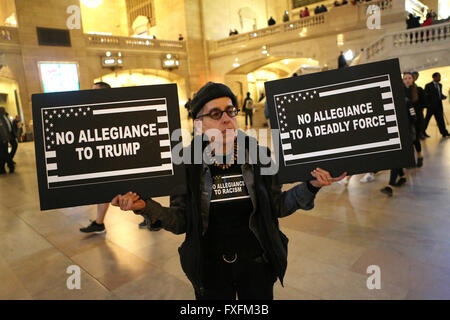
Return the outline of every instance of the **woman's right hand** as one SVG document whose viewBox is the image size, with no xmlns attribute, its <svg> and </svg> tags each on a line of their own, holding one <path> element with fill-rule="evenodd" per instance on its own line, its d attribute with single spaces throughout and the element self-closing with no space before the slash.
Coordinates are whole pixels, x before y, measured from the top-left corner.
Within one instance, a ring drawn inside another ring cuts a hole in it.
<svg viewBox="0 0 450 320">
<path fill-rule="evenodd" d="M 111 202 L 111 205 L 115 206 L 120 207 L 121 210 L 126 211 L 132 210 L 133 211 L 139 211 L 144 209 L 146 205 L 145 201 L 141 199 L 140 198 L 137 194 L 132 192 L 129 192 L 121 196 L 120 194 L 113 198 Z"/>
</svg>

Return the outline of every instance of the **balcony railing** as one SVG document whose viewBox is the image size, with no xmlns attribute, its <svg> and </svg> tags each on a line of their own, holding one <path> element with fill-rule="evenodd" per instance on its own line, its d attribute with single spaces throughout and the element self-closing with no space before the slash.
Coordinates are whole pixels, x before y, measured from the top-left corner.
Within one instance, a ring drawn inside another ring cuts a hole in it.
<svg viewBox="0 0 450 320">
<path fill-rule="evenodd" d="M 0 42 L 5 43 L 18 44 L 19 42 L 18 37 L 18 33 L 17 28 L 12 27 L 8 27 L 0 26 Z"/>
<path fill-rule="evenodd" d="M 112 48 L 129 49 L 156 50 L 160 49 L 162 51 L 166 50 L 175 51 L 185 51 L 185 41 L 177 41 L 163 40 L 151 39 L 132 37 L 124 37 L 108 35 L 86 34 L 85 36 L 88 46 L 96 46 L 104 48 Z"/>
<path fill-rule="evenodd" d="M 368 61 L 372 60 L 383 54 L 388 53 L 392 50 L 399 48 L 412 48 L 424 45 L 441 43 L 445 41 L 450 42 L 450 23 L 444 23 L 442 24 L 436 24 L 431 26 L 411 29 L 406 30 L 399 32 L 387 34 L 369 46 L 365 51 L 365 60 Z"/>
<path fill-rule="evenodd" d="M 230 36 L 226 38 L 210 42 L 212 51 L 219 49 L 224 49 L 238 43 L 248 42 L 252 43 L 269 36 L 285 33 L 294 32 L 297 34 L 300 30 L 308 30 L 308 34 L 316 32 L 324 32 L 323 28 L 329 25 L 334 31 L 336 28 L 335 22 L 333 20 L 333 15 L 339 15 L 343 14 L 338 10 L 346 9 L 346 15 L 353 11 L 353 16 L 348 18 L 355 19 L 353 26 L 362 22 L 365 27 L 367 9 L 372 5 L 379 7 L 382 12 L 388 11 L 394 8 L 393 0 L 374 0 L 361 3 L 358 3 L 358 5 L 354 6 L 349 3 L 347 5 L 338 7 L 330 7 L 329 11 L 308 17 L 294 20 L 245 33 Z M 344 25 L 348 28 L 349 23 L 345 20 Z M 323 26 L 320 28 L 314 28 L 314 27 Z M 355 20 L 362 19 L 362 21 L 357 21 Z"/>
<path fill-rule="evenodd" d="M 255 40 L 263 38 L 271 35 L 278 34 L 286 32 L 295 31 L 308 27 L 324 24 L 326 21 L 328 13 L 324 13 L 312 16 L 293 21 L 289 21 L 284 23 L 253 31 L 241 34 L 231 36 L 227 38 L 215 41 L 218 48 L 241 42 Z"/>
<path fill-rule="evenodd" d="M 447 49 L 450 45 L 450 23 L 440 23 L 426 27 L 415 28 L 387 34 L 371 44 L 358 56 L 353 60 L 352 65 L 371 62 L 410 53 L 412 49 L 427 50 L 428 46 L 443 45 Z"/>
</svg>

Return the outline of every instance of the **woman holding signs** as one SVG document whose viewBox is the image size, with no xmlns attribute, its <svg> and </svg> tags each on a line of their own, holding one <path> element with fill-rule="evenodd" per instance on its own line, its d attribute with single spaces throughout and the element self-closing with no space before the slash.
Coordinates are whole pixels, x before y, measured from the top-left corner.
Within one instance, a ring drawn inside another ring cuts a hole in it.
<svg viewBox="0 0 450 320">
<path fill-rule="evenodd" d="M 154 219 L 160 220 L 163 228 L 176 234 L 186 233 L 186 238 L 179 251 L 182 268 L 193 285 L 197 299 L 218 299 L 235 300 L 237 295 L 239 299 L 273 299 L 273 286 L 277 278 L 282 284 L 287 265 L 287 238 L 279 229 L 278 218 L 286 217 L 299 209 L 309 210 L 314 207 L 315 194 L 324 186 L 343 179 L 346 174 L 333 179 L 327 171 L 318 168 L 311 173 L 315 179 L 303 184 L 299 184 L 287 191 L 282 192 L 276 175 L 261 175 L 262 164 L 258 161 L 252 164 L 248 161 L 249 145 L 257 141 L 238 130 L 236 117 L 238 113 L 236 97 L 228 87 L 222 84 L 209 82 L 199 90 L 192 102 L 191 109 L 197 134 L 190 146 L 185 150 L 193 158 L 197 138 L 204 142 L 202 151 L 209 147 L 211 157 L 200 164 L 186 164 L 187 193 L 171 197 L 170 208 L 163 207 L 152 199 L 141 199 L 137 194 L 130 192 L 124 195 L 117 195 L 112 201 L 112 205 L 119 206 L 123 211 L 132 210 L 137 214 L 145 214 Z M 245 135 L 245 147 L 239 150 L 237 142 L 239 135 Z M 245 163 L 237 164 L 240 152 L 245 152 Z M 258 146 L 259 154 L 269 154 L 269 149 Z M 210 134 L 219 131 L 219 135 Z"/>
</svg>

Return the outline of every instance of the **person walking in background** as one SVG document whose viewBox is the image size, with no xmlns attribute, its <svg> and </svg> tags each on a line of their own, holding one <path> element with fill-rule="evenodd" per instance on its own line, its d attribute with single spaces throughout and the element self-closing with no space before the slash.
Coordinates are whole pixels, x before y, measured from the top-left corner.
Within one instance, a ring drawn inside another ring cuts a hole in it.
<svg viewBox="0 0 450 320">
<path fill-rule="evenodd" d="M 412 98 L 412 104 L 414 108 L 414 111 L 416 115 L 415 128 L 415 135 L 413 141 L 414 146 L 416 150 L 417 156 L 417 160 L 416 167 L 423 167 L 423 162 L 422 149 L 420 140 L 424 120 L 422 111 L 421 110 L 421 104 L 424 101 L 420 101 L 421 93 L 423 100 L 424 92 L 420 93 L 421 89 L 423 92 L 423 89 L 418 87 L 415 82 L 419 75 L 418 72 L 411 72 L 410 74 L 412 78 L 411 92 Z"/>
<path fill-rule="evenodd" d="M 343 51 L 341 51 L 339 56 L 338 59 L 338 69 L 343 68 L 348 66 L 347 63 L 347 62 L 343 53 Z"/>
<path fill-rule="evenodd" d="M 424 132 L 424 128 L 425 120 L 423 112 L 424 114 L 424 108 L 426 108 L 427 104 L 427 99 L 425 91 L 422 87 L 418 86 L 417 85 L 417 81 L 419 77 L 419 72 L 415 71 L 412 72 L 412 73 L 415 85 L 416 85 L 417 89 L 418 97 L 419 101 L 418 101 L 416 110 L 417 120 L 417 124 L 416 128 L 418 131 L 418 135 L 421 140 L 425 139 Z"/>
<path fill-rule="evenodd" d="M 246 129 L 249 121 L 250 127 L 250 129 L 253 125 L 253 101 L 250 96 L 250 92 L 247 92 L 247 96 L 244 100 L 243 105 L 243 110 L 245 113 L 245 123 Z"/>
<path fill-rule="evenodd" d="M 20 121 L 20 117 L 17 115 L 14 119 L 12 123 L 12 131 L 10 143 L 11 144 L 11 148 L 10 157 L 14 164 L 15 164 L 14 159 L 18 146 L 18 141 L 20 141 L 20 138 L 22 134 L 22 124 Z"/>
<path fill-rule="evenodd" d="M 265 95 L 263 91 L 260 95 L 259 100 L 258 98 L 258 102 L 261 102 L 265 97 Z"/>
<path fill-rule="evenodd" d="M 12 125 L 6 114 L 5 108 L 0 106 L 0 174 L 5 174 L 6 172 L 5 168 L 5 164 L 7 164 L 10 173 L 14 173 L 15 167 L 13 162 L 8 151 L 8 144 L 12 139 Z"/>
<path fill-rule="evenodd" d="M 434 116 L 438 126 L 440 132 L 443 138 L 450 136 L 450 135 L 446 128 L 444 117 L 443 105 L 442 101 L 447 98 L 442 92 L 442 84 L 440 84 L 441 78 L 441 74 L 437 72 L 432 75 L 433 81 L 429 83 L 425 86 L 425 91 L 428 103 L 428 107 L 424 125 L 424 133 L 427 137 L 426 130 L 430 120 L 432 116 Z"/>
<path fill-rule="evenodd" d="M 276 24 L 276 22 L 272 16 L 271 16 L 268 21 L 268 26 L 271 26 Z"/>
<path fill-rule="evenodd" d="M 289 20 L 289 16 L 288 11 L 285 11 L 283 17 L 283 22 L 288 22 Z"/>
<path fill-rule="evenodd" d="M 414 82 L 412 74 L 408 72 L 405 72 L 403 77 L 403 81 L 405 93 L 406 105 L 408 113 L 408 117 L 410 126 L 410 134 L 413 141 L 415 140 L 415 128 L 416 116 L 414 108 L 414 104 L 417 103 L 418 99 L 417 92 L 413 86 Z M 389 185 L 379 191 L 389 196 L 393 196 L 393 189 L 390 187 L 397 187 L 401 186 L 406 183 L 405 174 L 403 168 L 393 168 L 390 173 Z M 400 177 L 398 181 L 397 180 L 398 177 Z"/>
</svg>

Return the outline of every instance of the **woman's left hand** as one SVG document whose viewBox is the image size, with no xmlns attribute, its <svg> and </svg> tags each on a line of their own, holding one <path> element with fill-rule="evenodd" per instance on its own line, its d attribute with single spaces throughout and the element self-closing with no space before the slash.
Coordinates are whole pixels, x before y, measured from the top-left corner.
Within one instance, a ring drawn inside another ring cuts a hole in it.
<svg viewBox="0 0 450 320">
<path fill-rule="evenodd" d="M 316 178 L 315 180 L 311 180 L 310 182 L 314 187 L 319 188 L 324 186 L 328 186 L 335 182 L 339 181 L 343 179 L 347 176 L 347 173 L 345 172 L 340 176 L 336 178 L 331 177 L 330 173 L 327 171 L 320 168 L 318 168 L 311 172 L 312 176 Z"/>
</svg>

